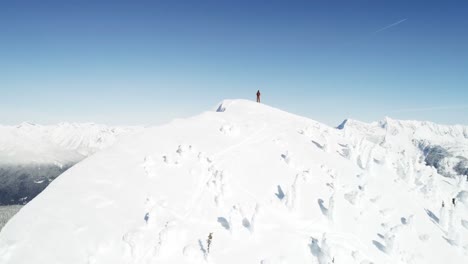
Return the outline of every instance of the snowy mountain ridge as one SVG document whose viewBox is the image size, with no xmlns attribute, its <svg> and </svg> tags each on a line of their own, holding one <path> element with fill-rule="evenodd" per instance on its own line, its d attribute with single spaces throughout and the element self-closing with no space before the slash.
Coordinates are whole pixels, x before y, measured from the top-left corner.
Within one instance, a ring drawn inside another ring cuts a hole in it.
<svg viewBox="0 0 468 264">
<path fill-rule="evenodd" d="M 138 127 L 113 127 L 89 123 L 62 123 L 55 125 L 39 125 L 26 122 L 16 126 L 8 126 L 0 125 L 0 205 L 23 204 L 32 199 L 45 188 L 54 179 L 70 167 L 98 151 L 109 147 L 122 137 L 133 134 L 142 129 Z"/>
<path fill-rule="evenodd" d="M 403 131 L 412 132 L 415 137 L 425 137 L 429 136 L 432 141 L 436 137 L 440 137 L 444 139 L 459 140 L 468 139 L 468 126 L 458 125 L 443 125 L 427 121 L 401 120 L 393 119 L 389 117 L 385 117 L 383 120 L 370 123 L 366 123 L 352 119 L 346 119 L 336 128 L 341 129 L 349 126 L 370 131 L 380 128 L 389 131 L 394 131 L 391 133 L 399 133 L 396 131 Z"/>
<path fill-rule="evenodd" d="M 37 163 L 69 161 L 75 161 L 107 147 L 113 144 L 119 136 L 141 129 L 137 127 L 113 127 L 91 123 L 60 123 L 56 125 L 39 125 L 27 122 L 24 122 L 19 125 L 13 126 L 0 125 L 0 163 Z"/>
<path fill-rule="evenodd" d="M 463 175 L 444 176 L 424 161 L 427 157 L 417 141 L 425 139 L 435 145 L 453 141 L 438 136 L 433 143 L 425 132 L 415 141 L 411 130 L 347 123 L 338 129 L 264 105 L 244 100 L 226 100 L 213 110 L 188 119 L 177 120 L 165 125 L 140 131 L 137 135 L 120 140 L 110 147 L 87 158 L 64 173 L 9 221 L 0 234 L 0 262 L 8 264 L 55 263 L 83 264 L 96 263 L 142 263 L 272 263 L 421 264 L 468 263 L 468 187 Z M 457 138 L 462 154 L 464 141 Z"/>
<path fill-rule="evenodd" d="M 369 124 L 354 120 L 346 120 L 337 128 L 344 131 L 345 135 L 351 135 L 368 140 L 380 145 L 389 148 L 394 147 L 393 151 L 412 151 L 416 157 L 418 152 L 422 152 L 422 157 L 428 165 L 436 168 L 440 174 L 447 177 L 468 176 L 468 137 L 468 126 L 454 125 L 455 126 L 441 125 L 425 121 L 409 121 L 395 120 L 390 118 L 386 118 L 379 122 L 374 122 Z M 399 150 L 394 148 L 404 146 Z"/>
</svg>

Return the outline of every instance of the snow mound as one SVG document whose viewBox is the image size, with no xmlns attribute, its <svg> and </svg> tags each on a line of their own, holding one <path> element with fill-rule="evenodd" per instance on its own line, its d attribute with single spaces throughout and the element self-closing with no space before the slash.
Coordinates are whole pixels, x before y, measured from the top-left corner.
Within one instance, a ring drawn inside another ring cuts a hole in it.
<svg viewBox="0 0 468 264">
<path fill-rule="evenodd" d="M 468 209 L 466 205 L 467 183 L 460 177 L 442 177 L 435 168 L 426 165 L 423 154 L 413 140 L 427 139 L 435 144 L 464 142 L 458 131 L 447 135 L 427 133 L 433 128 L 417 127 L 418 133 L 410 126 L 401 128 L 401 122 L 392 122 L 367 124 L 348 120 L 338 129 L 261 104 L 243 100 L 225 100 L 211 112 L 158 127 L 146 129 L 136 137 L 129 137 L 116 143 L 112 148 L 101 151 L 68 170 L 42 193 L 29 203 L 0 232 L 0 262 L 8 264 L 53 263 L 314 263 L 322 264 L 335 263 L 404 263 L 413 264 L 466 263 L 468 259 Z"/>
</svg>

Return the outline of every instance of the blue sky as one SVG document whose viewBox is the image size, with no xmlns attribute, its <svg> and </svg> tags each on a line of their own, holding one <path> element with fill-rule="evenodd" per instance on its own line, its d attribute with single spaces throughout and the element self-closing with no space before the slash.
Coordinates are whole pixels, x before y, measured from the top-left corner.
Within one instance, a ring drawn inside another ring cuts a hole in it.
<svg viewBox="0 0 468 264">
<path fill-rule="evenodd" d="M 159 124 L 177 117 L 187 117 L 212 108 L 221 100 L 227 98 L 245 98 L 254 100 L 256 90 L 261 89 L 264 103 L 335 126 L 347 117 L 367 121 L 379 120 L 386 116 L 401 119 L 426 120 L 449 124 L 468 124 L 468 2 L 460 1 L 197 1 L 0 1 L 0 124 L 15 124 L 26 121 L 48 124 L 64 121 L 116 124 Z"/>
</svg>

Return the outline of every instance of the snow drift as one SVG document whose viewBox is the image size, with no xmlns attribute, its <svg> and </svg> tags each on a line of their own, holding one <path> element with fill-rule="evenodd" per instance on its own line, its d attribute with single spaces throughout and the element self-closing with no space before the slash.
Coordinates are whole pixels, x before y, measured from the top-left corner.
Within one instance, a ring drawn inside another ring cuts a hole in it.
<svg viewBox="0 0 468 264">
<path fill-rule="evenodd" d="M 52 263 L 262 263 L 368 263 L 468 263 L 468 196 L 466 180 L 459 173 L 447 177 L 440 175 L 437 169 L 426 164 L 424 153 L 419 147 L 419 139 L 428 140 L 434 144 L 453 143 L 464 154 L 467 138 L 448 134 L 437 135 L 423 123 L 419 129 L 426 133 L 411 133 L 404 127 L 383 124 L 379 125 L 347 122 L 338 129 L 264 105 L 242 100 L 223 101 L 213 112 L 206 112 L 192 118 L 174 121 L 166 125 L 145 130 L 87 158 L 67 171 L 25 207 L 8 223 L 0 234 L 0 262 L 13 264 Z"/>
</svg>

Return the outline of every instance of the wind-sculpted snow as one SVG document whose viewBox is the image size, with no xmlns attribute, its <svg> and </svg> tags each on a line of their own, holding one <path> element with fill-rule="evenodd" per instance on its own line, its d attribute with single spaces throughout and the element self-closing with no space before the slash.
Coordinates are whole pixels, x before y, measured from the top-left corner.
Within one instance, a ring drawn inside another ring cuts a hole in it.
<svg viewBox="0 0 468 264">
<path fill-rule="evenodd" d="M 0 232 L 0 264 L 56 263 L 81 264 L 97 263 L 101 264 L 186 263 L 274 263 L 419 264 L 468 263 L 468 185 L 460 176 L 442 177 L 434 167 L 426 165 L 424 153 L 419 147 L 420 140 L 429 140 L 432 145 L 442 146 L 450 153 L 465 153 L 466 139 L 460 129 L 439 129 L 433 134 L 424 127 L 405 126 L 404 122 L 388 120 L 384 123 L 367 124 L 349 120 L 339 130 L 265 105 L 242 100 L 231 100 L 223 102 L 211 112 L 146 130 L 135 136 L 118 142 L 111 148 L 99 152 L 69 169 L 19 212 Z"/>
</svg>

